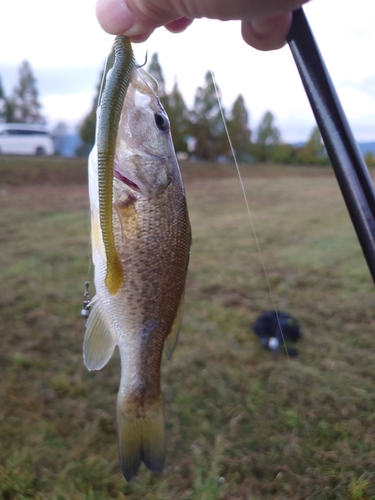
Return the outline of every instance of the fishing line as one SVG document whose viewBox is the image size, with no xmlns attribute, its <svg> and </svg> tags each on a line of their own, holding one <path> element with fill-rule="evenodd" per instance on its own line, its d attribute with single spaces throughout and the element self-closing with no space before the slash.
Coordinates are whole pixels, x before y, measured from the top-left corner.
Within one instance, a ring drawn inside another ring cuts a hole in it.
<svg viewBox="0 0 375 500">
<path fill-rule="evenodd" d="M 273 309 L 274 309 L 282 339 L 288 360 L 290 360 L 290 356 L 288 352 L 284 335 L 282 330 L 274 296 L 270 282 L 268 273 L 260 246 L 247 197 L 246 192 L 235 152 L 226 122 L 223 108 L 221 102 L 218 87 L 212 70 L 210 70 L 211 75 L 216 97 L 218 104 L 224 127 L 237 172 L 248 215 L 254 238 L 266 281 Z M 304 412 L 300 394 L 298 388 L 296 377 L 293 373 L 292 375 L 298 399 L 301 414 L 310 440 L 311 440 L 308 423 Z"/>
<path fill-rule="evenodd" d="M 220 98 L 218 89 L 214 75 L 211 69 L 211 75 L 220 112 L 223 122 L 224 127 L 237 172 L 242 192 L 246 206 L 248 217 L 250 221 L 251 226 L 257 249 L 265 277 L 269 292 L 271 300 L 272 306 L 276 314 L 278 323 L 281 333 L 283 340 L 284 346 L 286 346 L 278 315 L 274 297 L 271 286 L 266 266 L 263 257 L 255 227 L 249 205 L 243 181 L 239 167 L 234 149 L 226 122 L 224 113 Z"/>
</svg>

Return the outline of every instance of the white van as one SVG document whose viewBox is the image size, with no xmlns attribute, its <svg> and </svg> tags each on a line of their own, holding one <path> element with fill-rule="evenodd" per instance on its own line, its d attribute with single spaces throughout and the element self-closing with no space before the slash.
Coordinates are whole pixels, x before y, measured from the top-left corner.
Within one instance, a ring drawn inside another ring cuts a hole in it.
<svg viewBox="0 0 375 500">
<path fill-rule="evenodd" d="M 50 135 L 43 125 L 14 123 L 0 123 L 0 154 L 36 155 L 54 155 L 54 147 L 52 139 Z"/>
</svg>

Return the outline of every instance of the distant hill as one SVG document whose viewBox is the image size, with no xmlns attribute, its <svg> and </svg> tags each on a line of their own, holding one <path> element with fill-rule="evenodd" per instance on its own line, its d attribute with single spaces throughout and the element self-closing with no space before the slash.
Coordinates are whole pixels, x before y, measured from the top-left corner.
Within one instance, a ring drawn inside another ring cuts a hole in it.
<svg viewBox="0 0 375 500">
<path fill-rule="evenodd" d="M 369 152 L 371 152 L 375 157 L 375 142 L 364 142 L 362 143 L 358 143 L 359 148 L 362 154 L 364 155 Z"/>
<path fill-rule="evenodd" d="M 370 152 L 375 156 L 375 142 L 362 142 L 358 143 L 359 148 L 363 156 L 367 153 Z M 300 148 L 304 146 L 306 142 L 297 142 L 292 145 L 296 148 Z"/>
</svg>

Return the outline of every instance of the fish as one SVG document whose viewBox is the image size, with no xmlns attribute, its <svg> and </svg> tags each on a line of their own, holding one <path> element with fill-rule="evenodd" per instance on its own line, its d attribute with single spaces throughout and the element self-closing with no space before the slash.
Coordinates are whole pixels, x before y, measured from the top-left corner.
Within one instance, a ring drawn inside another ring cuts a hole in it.
<svg viewBox="0 0 375 500">
<path fill-rule="evenodd" d="M 145 69 L 134 64 L 128 41 L 119 35 L 115 42 L 115 62 L 106 82 L 98 113 L 96 142 L 90 155 L 88 168 L 91 221 L 91 240 L 96 295 L 90 303 L 90 309 L 83 346 L 84 363 L 89 370 L 100 370 L 106 365 L 118 346 L 121 364 L 121 372 L 117 403 L 117 439 L 120 465 L 125 479 L 129 482 L 135 477 L 142 462 L 153 472 L 161 474 L 164 466 L 166 453 L 163 397 L 160 385 L 160 372 L 163 350 L 170 359 L 178 341 L 192 238 L 185 192 L 170 130 L 170 122 L 157 94 L 158 86 L 156 81 Z M 120 83 L 126 90 L 118 93 Z M 117 70 L 122 65 L 123 72 Z"/>
</svg>

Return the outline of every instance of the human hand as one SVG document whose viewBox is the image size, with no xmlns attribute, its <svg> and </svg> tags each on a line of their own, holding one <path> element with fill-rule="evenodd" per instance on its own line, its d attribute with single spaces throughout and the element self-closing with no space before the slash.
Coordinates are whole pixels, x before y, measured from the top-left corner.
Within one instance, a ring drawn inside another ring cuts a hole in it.
<svg viewBox="0 0 375 500">
<path fill-rule="evenodd" d="M 222 20 L 240 20 L 242 25 L 242 37 L 247 44 L 259 50 L 270 50 L 277 49 L 283 46 L 291 25 L 292 11 L 298 8 L 309 0 L 97 0 L 96 12 L 98 20 L 103 29 L 111 34 L 122 34 L 128 36 L 132 42 L 144 42 L 157 27 L 164 26 L 171 32 L 176 33 L 183 31 L 192 23 L 195 18 L 206 18 Z"/>
</svg>

